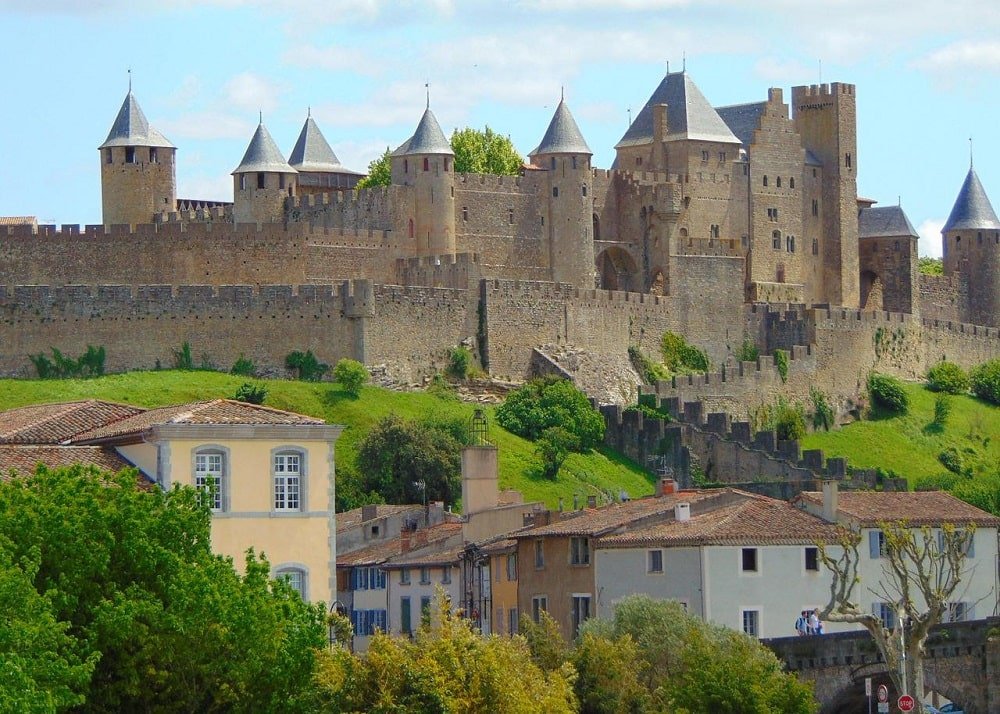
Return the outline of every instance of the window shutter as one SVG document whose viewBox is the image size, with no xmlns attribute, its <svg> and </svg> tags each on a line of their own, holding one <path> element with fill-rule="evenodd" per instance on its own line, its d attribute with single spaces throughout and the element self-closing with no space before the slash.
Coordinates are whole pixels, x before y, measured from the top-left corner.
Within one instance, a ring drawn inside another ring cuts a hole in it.
<svg viewBox="0 0 1000 714">
<path fill-rule="evenodd" d="M 869 532 L 869 538 L 870 556 L 872 559 L 876 559 L 880 558 L 880 552 L 879 541 L 880 531 L 874 530 Z"/>
<path fill-rule="evenodd" d="M 353 568 L 350 572 L 350 584 L 351 590 L 358 590 L 358 568 Z"/>
<path fill-rule="evenodd" d="M 974 533 L 969 536 L 966 549 L 966 554 L 968 558 L 973 558 L 975 555 L 975 550 Z"/>
</svg>

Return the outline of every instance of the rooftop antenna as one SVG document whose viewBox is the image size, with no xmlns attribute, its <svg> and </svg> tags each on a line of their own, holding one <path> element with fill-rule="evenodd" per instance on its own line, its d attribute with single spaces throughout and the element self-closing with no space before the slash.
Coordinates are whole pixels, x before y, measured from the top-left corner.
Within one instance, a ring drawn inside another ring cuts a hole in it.
<svg viewBox="0 0 1000 714">
<path fill-rule="evenodd" d="M 310 118 L 311 116 L 311 106 L 307 106 L 307 118 Z"/>
<path fill-rule="evenodd" d="M 970 170 L 974 169 L 973 168 L 973 139 L 970 135 L 969 140 L 970 163 Z"/>
<path fill-rule="evenodd" d="M 666 73 L 669 74 L 670 72 L 670 65 L 669 61 L 670 60 L 666 61 Z"/>
<path fill-rule="evenodd" d="M 262 124 L 262 110 L 259 110 L 259 123 Z"/>
<path fill-rule="evenodd" d="M 565 94 L 564 89 L 564 85 L 561 85 L 561 102 L 564 102 L 564 98 Z"/>
<path fill-rule="evenodd" d="M 901 194 L 898 194 L 898 199 L 897 203 L 898 207 L 901 207 Z"/>
<path fill-rule="evenodd" d="M 128 90 L 130 94 L 132 91 L 132 77 L 131 68 L 130 66 L 127 70 L 128 78 Z"/>
<path fill-rule="evenodd" d="M 426 100 L 426 109 L 429 109 L 429 82 L 425 82 Z"/>
<path fill-rule="evenodd" d="M 686 70 L 686 51 L 682 52 L 682 73 L 687 71 Z"/>
<path fill-rule="evenodd" d="M 628 125 L 630 128 L 632 122 L 631 111 L 631 107 L 627 108 L 628 121 Z"/>
</svg>

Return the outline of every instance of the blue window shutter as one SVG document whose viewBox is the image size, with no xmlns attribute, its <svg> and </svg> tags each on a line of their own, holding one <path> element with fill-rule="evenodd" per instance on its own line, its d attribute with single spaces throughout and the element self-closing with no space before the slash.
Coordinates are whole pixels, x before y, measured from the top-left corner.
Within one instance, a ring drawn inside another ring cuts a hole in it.
<svg viewBox="0 0 1000 714">
<path fill-rule="evenodd" d="M 968 558 L 973 558 L 975 555 L 974 538 L 974 534 L 970 534 L 967 545 L 966 554 Z"/>
<path fill-rule="evenodd" d="M 870 556 L 872 559 L 876 559 L 880 558 L 880 549 L 879 544 L 880 538 L 880 531 L 874 530 L 869 532 L 869 536 Z"/>
<path fill-rule="evenodd" d="M 351 590 L 358 590 L 358 568 L 352 568 L 350 572 L 350 582 Z"/>
</svg>

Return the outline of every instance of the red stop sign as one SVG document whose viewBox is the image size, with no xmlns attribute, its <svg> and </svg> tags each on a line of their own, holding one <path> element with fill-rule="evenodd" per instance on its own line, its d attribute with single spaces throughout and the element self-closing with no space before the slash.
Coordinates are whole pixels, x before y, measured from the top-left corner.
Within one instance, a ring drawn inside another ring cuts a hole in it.
<svg viewBox="0 0 1000 714">
<path fill-rule="evenodd" d="M 897 704 L 901 712 L 911 712 L 915 707 L 915 699 L 910 695 L 903 695 L 899 697 Z"/>
</svg>

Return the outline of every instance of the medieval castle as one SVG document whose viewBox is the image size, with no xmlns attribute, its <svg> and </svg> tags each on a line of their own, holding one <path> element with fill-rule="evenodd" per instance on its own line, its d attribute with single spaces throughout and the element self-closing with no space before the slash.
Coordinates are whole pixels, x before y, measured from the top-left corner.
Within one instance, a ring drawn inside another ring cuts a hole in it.
<svg viewBox="0 0 1000 714">
<path fill-rule="evenodd" d="M 788 104 L 781 89 L 770 89 L 765 101 L 714 108 L 686 72 L 667 73 L 616 146 L 612 168 L 594 169 L 588 144 L 563 100 L 519 176 L 455 174 L 451 148 L 429 106 L 410 137 L 391 154 L 391 185 L 356 190 L 361 175 L 342 166 L 311 116 L 287 160 L 261 122 L 234 172 L 232 204 L 176 198 L 176 148 L 149 124 L 130 90 L 100 151 L 103 204 L 102 226 L 0 226 L 0 374 L 30 374 L 29 355 L 56 347 L 71 354 L 95 343 L 107 346 L 109 369 L 151 368 L 185 340 L 223 367 L 243 352 L 267 370 L 280 371 L 285 353 L 310 348 L 325 362 L 352 356 L 407 381 L 436 369 L 454 345 L 468 344 L 491 373 L 517 378 L 538 370 L 571 373 L 612 400 L 621 385 L 607 385 L 610 365 L 625 362 L 629 345 L 652 353 L 668 328 L 704 348 L 721 371 L 683 389 L 686 395 L 738 402 L 767 364 L 736 365 L 732 354 L 749 338 L 766 354 L 784 348 L 793 355 L 792 376 L 774 391 L 820 386 L 840 400 L 851 397 L 873 367 L 912 378 L 943 357 L 969 365 L 1000 354 L 1000 222 L 971 167 L 944 230 L 944 276 L 919 274 L 916 233 L 900 206 L 879 207 L 858 196 L 855 86 L 841 83 L 794 87 Z"/>
</svg>

